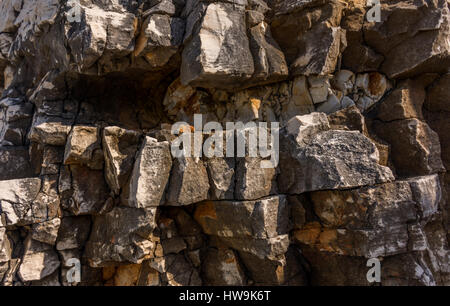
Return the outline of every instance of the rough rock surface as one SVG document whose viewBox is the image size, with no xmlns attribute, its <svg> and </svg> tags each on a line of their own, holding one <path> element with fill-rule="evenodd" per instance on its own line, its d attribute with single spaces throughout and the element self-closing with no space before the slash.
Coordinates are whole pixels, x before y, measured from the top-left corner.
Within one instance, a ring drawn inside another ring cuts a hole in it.
<svg viewBox="0 0 450 306">
<path fill-rule="evenodd" d="M 381 285 L 450 285 L 450 137 L 450 1 L 380 0 L 381 20 L 368 21 L 369 7 L 366 0 L 122 0 L 118 1 L 0 0 L 0 284 L 5 286 L 102 285 L 130 286 L 269 285 L 375 285 L 366 278 L 368 258 L 381 260 Z M 258 141 L 267 138 L 275 141 L 268 145 L 258 142 L 257 154 L 252 156 L 251 130 L 259 124 Z M 69 274 L 74 261 L 81 263 L 81 282 L 71 284 Z M 195 154 L 181 157 L 172 149 L 179 139 L 192 140 L 182 144 L 182 151 Z M 242 123 L 243 138 L 225 123 Z M 234 144 L 240 139 L 246 139 L 244 147 Z M 219 129 L 227 133 L 213 137 Z"/>
</svg>

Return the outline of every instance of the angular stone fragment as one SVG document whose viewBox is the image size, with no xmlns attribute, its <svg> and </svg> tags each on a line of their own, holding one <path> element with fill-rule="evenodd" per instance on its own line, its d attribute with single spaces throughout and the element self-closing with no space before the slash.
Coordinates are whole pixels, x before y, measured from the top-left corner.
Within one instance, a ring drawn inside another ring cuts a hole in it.
<svg viewBox="0 0 450 306">
<path fill-rule="evenodd" d="M 306 33 L 301 39 L 300 45 L 304 47 L 304 53 L 299 56 L 290 66 L 291 72 L 297 75 L 326 75 L 332 73 L 335 69 L 339 55 L 342 49 L 345 49 L 345 31 L 344 31 L 338 27 L 334 27 L 324 24 L 320 24 Z M 319 41 L 315 37 L 322 37 Z"/>
<path fill-rule="evenodd" d="M 450 87 L 450 73 L 445 74 L 429 87 L 431 88 L 428 90 L 427 97 L 425 103 L 425 108 L 431 111 L 443 111 L 450 112 L 450 94 L 448 90 Z"/>
<path fill-rule="evenodd" d="M 103 165 L 103 154 L 100 146 L 101 142 L 98 127 L 82 126 L 74 126 L 68 138 L 64 155 L 64 164 L 75 164 L 86 165 L 94 169 L 101 169 Z"/>
<path fill-rule="evenodd" d="M 245 267 L 249 272 L 249 277 L 254 281 L 256 285 L 265 285 L 267 286 L 288 284 L 289 281 L 295 279 L 295 285 L 306 285 L 307 281 L 302 268 L 297 258 L 299 254 L 295 254 L 294 248 L 290 248 L 286 254 L 281 255 L 276 258 L 270 259 L 266 258 L 262 259 L 252 254 L 244 252 L 239 252 L 239 255 Z"/>
<path fill-rule="evenodd" d="M 179 18 L 174 18 L 167 15 L 157 14 L 152 14 L 146 18 L 141 28 L 143 29 L 137 39 L 137 43 L 133 52 L 134 57 L 142 55 L 152 67 L 159 67 L 164 66 L 177 51 L 182 42 L 185 28 L 185 24 L 183 20 Z"/>
<path fill-rule="evenodd" d="M 437 212 L 439 208 L 439 204 L 442 198 L 442 192 L 439 177 L 436 173 L 433 175 L 415 177 L 407 179 L 407 181 L 410 185 L 413 196 L 415 201 L 417 205 L 418 213 L 421 218 L 427 218 L 433 215 Z"/>
<path fill-rule="evenodd" d="M 417 257 L 410 253 L 411 254 L 402 254 L 386 258 L 381 266 L 382 284 L 388 286 L 436 286 L 436 281 L 430 268 L 423 259 L 422 256 Z M 398 275 L 404 275 L 399 279 Z"/>
<path fill-rule="evenodd" d="M 332 227 L 356 229 L 365 228 L 383 228 L 398 224 L 404 224 L 416 220 L 419 212 L 415 209 L 423 206 L 430 216 L 436 208 L 440 199 L 440 188 L 439 183 L 435 181 L 436 177 L 429 177 L 427 176 L 404 181 L 397 181 L 373 186 L 369 186 L 351 190 L 331 191 L 321 191 L 311 193 L 311 197 L 314 207 L 315 212 L 325 226 Z M 418 198 L 415 194 L 423 194 L 423 199 Z M 420 186 L 422 193 L 416 190 Z"/>
<path fill-rule="evenodd" d="M 364 136 L 369 136 L 368 129 L 367 131 L 366 121 L 365 117 L 361 114 L 360 110 L 354 105 L 349 107 L 348 107 L 341 110 L 328 115 L 328 119 L 331 129 L 342 130 L 355 130 L 361 132 Z"/>
<path fill-rule="evenodd" d="M 161 241 L 161 245 L 163 252 L 164 255 L 171 254 L 177 254 L 181 252 L 187 248 L 187 246 L 183 238 L 179 237 L 174 237 L 169 239 L 165 239 Z"/>
<path fill-rule="evenodd" d="M 107 203 L 108 197 L 108 188 L 102 171 L 92 170 L 86 167 L 75 165 L 70 166 L 71 178 L 71 182 L 72 192 L 71 196 L 63 206 L 68 209 L 75 215 L 92 214 L 99 213 Z"/>
<path fill-rule="evenodd" d="M 117 286 L 135 286 L 138 280 L 141 267 L 141 265 L 136 264 L 132 264 L 130 265 L 126 265 L 120 266 L 118 267 L 114 276 L 114 285 Z"/>
<path fill-rule="evenodd" d="M 263 168 L 261 165 L 262 159 L 258 157 L 237 158 L 235 177 L 236 177 L 235 198 L 239 200 L 253 200 L 262 198 L 266 196 L 272 195 L 277 193 L 276 175 L 277 173 L 275 168 Z"/>
<path fill-rule="evenodd" d="M 202 269 L 204 272 L 204 279 L 205 285 L 222 286 L 241 286 L 246 285 L 246 278 L 238 258 L 233 250 L 229 249 L 218 249 L 210 248 L 207 252 L 205 259 L 203 260 Z"/>
<path fill-rule="evenodd" d="M 185 259 L 183 255 L 177 254 L 178 255 L 173 255 L 172 264 L 170 265 L 162 276 L 162 280 L 166 285 L 173 286 L 201 286 L 202 282 L 196 269 L 194 269 L 190 263 Z"/>
<path fill-rule="evenodd" d="M 219 237 L 220 241 L 227 246 L 233 249 L 244 252 L 250 253 L 262 259 L 265 258 L 272 259 L 286 253 L 289 247 L 290 243 L 289 235 L 281 235 L 271 238 L 265 239 L 232 237 Z"/>
<path fill-rule="evenodd" d="M 362 256 L 368 258 L 372 258 L 380 256 L 388 256 L 407 252 L 408 242 L 408 233 L 407 224 L 402 225 L 395 225 L 372 230 L 358 230 L 336 229 L 322 229 L 318 226 L 314 225 L 305 228 L 301 230 L 294 231 L 293 236 L 293 240 L 298 243 L 309 246 L 319 251 L 351 256 Z"/>
<path fill-rule="evenodd" d="M 15 279 L 17 282 L 16 274 L 20 264 L 20 258 L 15 258 L 17 259 L 12 259 L 8 262 L 1 264 L 0 265 L 1 266 L 5 267 L 5 269 L 8 265 L 10 267 L 4 272 L 2 285 L 5 286 L 13 286 Z"/>
<path fill-rule="evenodd" d="M 450 29 L 449 25 L 450 19 L 447 1 L 437 1 L 430 3 L 409 1 L 405 2 L 391 2 L 381 7 L 382 22 L 364 23 L 364 38 L 366 43 L 386 57 L 380 69 L 385 72 L 389 78 L 405 78 L 425 72 L 446 72 L 450 58 L 450 46 L 448 42 L 448 37 Z M 425 19 L 428 22 L 420 22 Z M 400 23 L 404 27 L 398 27 Z M 416 48 L 419 44 L 422 48 Z M 417 14 L 418 10 L 422 13 Z"/>
<path fill-rule="evenodd" d="M 391 145 L 391 157 L 398 174 L 404 176 L 424 175 L 436 173 L 444 170 L 440 154 L 441 150 L 438 136 L 426 123 L 414 118 L 413 119 L 401 120 L 383 123 L 376 123 L 374 127 L 377 134 Z"/>
<path fill-rule="evenodd" d="M 273 4 L 275 15 L 271 24 L 272 32 L 275 39 L 279 44 L 285 55 L 291 72 L 295 75 L 315 75 L 313 74 L 324 75 L 331 74 L 334 70 L 340 53 L 345 47 L 345 31 L 339 27 L 342 14 L 342 5 L 337 1 L 331 1 L 327 2 L 319 1 L 275 1 Z"/>
<path fill-rule="evenodd" d="M 383 121 L 389 121 L 414 118 L 421 119 L 423 118 L 422 109 L 425 97 L 425 90 L 419 83 L 409 79 L 399 84 L 396 89 L 387 96 L 380 105 L 378 111 L 378 118 Z"/>
<path fill-rule="evenodd" d="M 348 70 L 339 70 L 331 81 L 332 87 L 340 91 L 345 95 L 346 95 L 353 92 L 353 88 L 355 83 L 355 75 L 352 71 Z"/>
<path fill-rule="evenodd" d="M 32 126 L 30 131 L 29 138 L 32 141 L 44 144 L 52 145 L 57 146 L 63 146 L 66 144 L 66 140 L 72 126 L 66 122 L 42 122 L 44 123 L 37 124 Z"/>
<path fill-rule="evenodd" d="M 249 29 L 249 37 L 250 49 L 252 53 L 254 62 L 254 72 L 250 81 L 247 81 L 252 85 L 280 81 L 288 77 L 288 69 L 285 58 L 276 41 L 272 37 L 270 30 L 270 26 L 266 22 L 262 22 Z"/>
<path fill-rule="evenodd" d="M 184 205 L 188 205 L 208 199 L 209 184 L 208 175 L 203 162 L 192 157 L 182 157 L 174 159 L 167 195 L 167 204 L 175 206 Z"/>
<path fill-rule="evenodd" d="M 105 177 L 108 184 L 115 194 L 119 194 L 120 190 L 127 182 L 133 166 L 134 159 L 140 140 L 141 134 L 136 131 L 123 129 L 118 127 L 106 127 L 103 131 L 103 147 L 105 158 Z"/>
<path fill-rule="evenodd" d="M 292 86 L 288 105 L 283 105 L 282 114 L 281 114 L 283 121 L 288 121 L 293 117 L 297 115 L 302 115 L 310 113 L 314 111 L 313 101 L 308 89 L 307 78 L 304 76 L 297 76 L 292 82 L 291 86 Z"/>
<path fill-rule="evenodd" d="M 25 245 L 25 253 L 24 255 L 18 271 L 18 275 L 24 282 L 40 280 L 52 274 L 60 265 L 59 259 L 57 253 L 53 250 L 51 246 L 43 243 L 28 239 Z"/>
<path fill-rule="evenodd" d="M 306 144 L 295 142 L 294 136 L 282 137 L 280 148 L 280 172 L 284 174 L 278 177 L 278 185 L 281 192 L 299 194 L 304 192 L 325 189 L 339 189 L 356 187 L 391 181 L 394 178 L 390 169 L 379 165 L 379 155 L 376 146 L 367 138 L 358 132 L 348 131 L 326 131 L 317 134 Z"/>
<path fill-rule="evenodd" d="M 164 201 L 163 197 L 164 191 L 168 182 L 172 165 L 172 159 L 168 142 L 159 142 L 155 139 L 147 136 L 144 141 L 140 150 L 137 155 L 130 181 L 130 196 L 129 205 L 138 208 L 143 208 L 159 206 Z"/>
<path fill-rule="evenodd" d="M 85 242 L 88 238 L 90 230 L 91 225 L 91 221 L 90 216 L 78 216 L 76 217 L 64 217 L 61 222 L 56 243 L 56 249 L 59 251 L 75 249 L 79 249 L 83 247 Z"/>
<path fill-rule="evenodd" d="M 123 262 L 136 263 L 140 263 L 147 257 L 152 255 L 154 244 L 152 240 L 152 233 L 156 225 L 155 221 L 156 215 L 156 208 L 143 209 L 116 207 L 111 211 L 101 216 L 96 217 L 93 224 L 90 237 L 86 244 L 84 255 L 89 259 L 89 264 L 93 267 L 99 267 L 117 264 Z"/>
<path fill-rule="evenodd" d="M 197 207 L 194 216 L 197 222 L 201 225 L 203 230 L 206 234 L 224 237 L 252 237 L 262 239 L 275 237 L 279 235 L 287 234 L 289 230 L 289 213 L 285 196 L 272 196 L 260 200 L 252 201 L 219 201 L 215 202 L 209 201 L 201 203 Z"/>
<path fill-rule="evenodd" d="M 173 116 L 178 119 L 178 113 L 183 110 L 183 106 L 192 103 L 193 97 L 196 93 L 196 89 L 188 85 L 181 85 L 179 77 L 173 82 L 171 83 L 166 92 L 163 102 L 166 111 L 168 112 L 169 116 Z"/>
<path fill-rule="evenodd" d="M 293 118 L 288 122 L 286 127 L 287 133 L 294 136 L 297 143 L 302 144 L 307 144 L 311 139 L 315 135 L 320 132 L 329 130 L 330 127 L 327 116 L 323 113 L 317 113 L 315 112 L 310 114 L 301 116 L 297 116 Z"/>
<path fill-rule="evenodd" d="M 0 263 L 8 262 L 11 258 L 12 248 L 6 230 L 6 228 L 2 227 L 0 227 Z"/>
<path fill-rule="evenodd" d="M 49 221 L 44 222 L 35 224 L 34 223 L 32 227 L 31 238 L 37 241 L 39 241 L 50 245 L 54 245 L 56 241 L 60 224 L 61 224 L 61 219 L 57 218 L 56 218 Z"/>
<path fill-rule="evenodd" d="M 136 28 L 135 19 L 135 15 L 117 7 L 118 13 L 110 10 L 100 4 L 92 5 L 88 7 L 78 4 L 84 18 L 79 22 L 73 22 L 66 25 L 65 37 L 70 48 L 75 64 L 79 71 L 96 71 L 95 63 L 101 66 L 105 72 L 114 70 L 110 63 L 111 59 L 124 57 L 128 55 L 133 51 Z"/>
<path fill-rule="evenodd" d="M 33 201 L 35 201 L 41 188 L 41 180 L 38 178 L 26 178 L 28 179 L 23 179 L 0 181 L 0 210 L 5 221 L 5 225 L 11 225 L 27 223 L 32 223 L 32 209 Z"/>
<path fill-rule="evenodd" d="M 330 84 L 327 76 L 310 76 L 309 78 L 308 76 L 309 90 L 314 104 L 315 104 L 327 101 L 327 99 L 329 92 Z"/>
<path fill-rule="evenodd" d="M 2 147 L 0 150 L 0 180 L 6 180 L 24 178 L 33 176 L 33 170 L 31 166 L 29 153 L 27 147 Z"/>
<path fill-rule="evenodd" d="M 229 158 L 213 157 L 207 159 L 206 162 L 207 171 L 209 176 L 210 188 L 210 195 L 213 200 L 230 200 L 234 198 L 235 182 L 235 158 Z"/>
<path fill-rule="evenodd" d="M 226 3 L 218 2 L 220 3 L 211 3 L 207 5 L 204 15 L 194 30 L 195 35 L 191 39 L 186 42 L 182 56 L 181 75 L 181 81 L 184 85 L 188 84 L 194 86 L 223 88 L 236 87 L 241 87 L 241 82 L 250 78 L 254 71 L 254 65 L 252 55 L 249 48 L 249 42 L 246 34 L 245 15 L 244 7 L 236 4 Z M 189 18 L 198 18 L 191 14 L 188 19 L 188 32 L 190 22 Z"/>
</svg>

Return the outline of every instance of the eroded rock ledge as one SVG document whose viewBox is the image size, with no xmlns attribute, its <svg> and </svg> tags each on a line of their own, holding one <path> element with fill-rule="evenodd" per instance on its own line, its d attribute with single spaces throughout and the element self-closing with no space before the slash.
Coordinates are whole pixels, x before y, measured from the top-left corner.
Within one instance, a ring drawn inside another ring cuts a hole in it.
<svg viewBox="0 0 450 306">
<path fill-rule="evenodd" d="M 368 285 L 366 261 L 377 256 L 382 262 L 381 285 L 450 285 L 449 214 L 450 120 L 450 3 L 446 0 L 418 1 L 381 1 L 382 22 L 366 22 L 366 1 L 308 0 L 135 0 L 111 1 L 79 0 L 71 7 L 65 1 L 2 0 L 0 10 L 0 285 L 73 285 L 66 279 L 72 258 L 81 260 L 81 285 Z M 202 114 L 204 122 L 280 122 L 280 160 L 277 168 L 260 168 L 260 157 L 174 158 L 171 151 L 170 125 L 181 120 L 193 126 L 194 114 Z"/>
</svg>

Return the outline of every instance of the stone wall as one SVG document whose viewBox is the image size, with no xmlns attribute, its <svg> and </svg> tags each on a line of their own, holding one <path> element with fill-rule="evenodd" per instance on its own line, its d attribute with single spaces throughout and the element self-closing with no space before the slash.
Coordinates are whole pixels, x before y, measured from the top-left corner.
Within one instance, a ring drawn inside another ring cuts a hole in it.
<svg viewBox="0 0 450 306">
<path fill-rule="evenodd" d="M 381 285 L 450 285 L 449 204 L 450 181 L 446 171 L 450 166 L 450 0 L 414 1 L 381 1 L 381 22 L 368 22 L 366 0 L 112 0 L 108 1 L 88 0 L 1 0 L 0 11 L 0 285 L 73 285 L 67 277 L 73 257 L 81 262 L 81 282 L 77 285 L 371 285 L 366 278 L 368 258 L 381 260 Z M 202 114 L 204 122 L 280 122 L 280 158 L 276 168 L 260 168 L 261 157 L 173 157 L 170 148 L 175 140 L 169 129 L 172 123 L 183 121 L 193 129 L 195 114 Z"/>
</svg>

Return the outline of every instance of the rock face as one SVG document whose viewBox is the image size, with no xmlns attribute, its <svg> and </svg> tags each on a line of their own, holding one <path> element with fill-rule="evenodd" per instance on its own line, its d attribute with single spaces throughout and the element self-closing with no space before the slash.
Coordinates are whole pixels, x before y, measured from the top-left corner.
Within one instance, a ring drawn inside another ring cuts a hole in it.
<svg viewBox="0 0 450 306">
<path fill-rule="evenodd" d="M 0 0 L 0 286 L 73 286 L 77 285 L 162 286 L 376 285 L 367 278 L 368 259 L 381 261 L 381 285 L 450 285 L 450 178 L 446 171 L 450 168 L 450 9 L 448 0 L 416 1 L 410 0 L 380 1 L 381 20 L 368 21 L 370 7 L 365 0 L 174 0 L 116 1 Z M 70 272 L 80 262 L 81 281 L 73 284 Z"/>
</svg>

